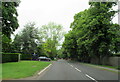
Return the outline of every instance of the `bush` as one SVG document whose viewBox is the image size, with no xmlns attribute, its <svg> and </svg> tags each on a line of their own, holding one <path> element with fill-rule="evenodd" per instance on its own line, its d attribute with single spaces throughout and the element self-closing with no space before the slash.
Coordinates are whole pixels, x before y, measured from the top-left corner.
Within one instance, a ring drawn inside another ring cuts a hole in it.
<svg viewBox="0 0 120 82">
<path fill-rule="evenodd" d="M 120 70 L 120 66 L 118 66 L 117 69 Z"/>
<path fill-rule="evenodd" d="M 31 60 L 32 56 L 31 54 L 22 54 L 21 57 L 22 60 Z"/>
<path fill-rule="evenodd" d="M 19 54 L 21 53 L 2 53 L 2 63 L 11 62 L 18 62 L 19 58 Z"/>
<path fill-rule="evenodd" d="M 115 53 L 117 54 L 113 54 L 113 56 L 117 56 L 120 57 L 120 53 Z"/>
</svg>

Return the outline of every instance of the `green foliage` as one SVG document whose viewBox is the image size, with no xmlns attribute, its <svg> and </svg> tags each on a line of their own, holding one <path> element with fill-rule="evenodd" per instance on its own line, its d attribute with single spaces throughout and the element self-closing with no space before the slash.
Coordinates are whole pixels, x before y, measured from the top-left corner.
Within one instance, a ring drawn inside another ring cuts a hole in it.
<svg viewBox="0 0 120 82">
<path fill-rule="evenodd" d="M 63 51 L 64 53 L 64 48 L 60 48 L 62 49 L 57 50 L 57 58 L 64 58 L 64 54 Z"/>
<path fill-rule="evenodd" d="M 57 47 L 60 45 L 59 40 L 62 39 L 64 33 L 62 29 L 62 26 L 60 25 L 58 25 L 54 23 L 50 23 L 47 25 L 43 25 L 42 28 L 38 29 L 37 27 L 36 29 L 35 23 L 28 23 L 27 25 L 26 23 L 24 30 L 23 28 L 22 32 L 16 35 L 13 42 L 12 43 L 12 48 L 13 50 L 11 51 L 16 52 L 18 52 L 22 54 L 22 57 L 20 58 L 25 59 L 32 59 L 33 56 L 32 55 L 33 53 L 37 54 L 36 58 L 40 56 L 46 56 L 51 58 L 52 59 L 57 56 Z"/>
<path fill-rule="evenodd" d="M 52 58 L 50 59 L 54 59 L 54 58 L 57 54 L 57 52 L 54 40 L 48 39 L 44 44 L 43 42 L 43 46 L 41 47 L 43 47 L 43 51 L 46 56 Z"/>
<path fill-rule="evenodd" d="M 60 45 L 59 41 L 61 41 L 65 33 L 63 30 L 63 29 L 62 25 L 59 25 L 58 23 L 58 25 L 52 22 L 51 22 L 49 23 L 47 24 L 49 25 L 43 25 L 40 29 L 40 35 L 42 35 L 42 40 L 43 38 L 46 42 L 49 38 L 50 39 L 52 40 L 56 43 L 53 45 L 58 46 Z"/>
<path fill-rule="evenodd" d="M 116 53 L 116 54 L 111 55 L 113 56 L 119 56 L 120 58 L 120 53 Z"/>
<path fill-rule="evenodd" d="M 11 43 L 10 45 L 11 39 L 9 39 L 6 35 L 2 35 L 2 52 L 9 52 L 10 51 L 10 47 Z"/>
<path fill-rule="evenodd" d="M 12 43 L 11 48 L 12 46 L 12 52 L 18 53 L 19 52 L 20 54 L 21 50 L 22 40 L 21 35 L 16 34 L 16 35 L 13 42 Z"/>
<path fill-rule="evenodd" d="M 21 54 L 21 60 L 31 60 L 32 58 L 32 54 Z"/>
<path fill-rule="evenodd" d="M 63 36 L 65 33 L 63 30 L 63 27 L 60 25 L 58 25 L 52 22 L 51 22 L 49 23 L 47 24 L 49 25 L 43 25 L 41 29 L 40 30 L 40 35 L 42 38 L 44 43 L 42 44 L 42 48 L 43 54 L 51 58 L 51 59 L 55 59 L 53 58 L 57 56 L 57 50 L 58 46 L 62 46 L 61 45 L 60 41 L 62 40 Z"/>
<path fill-rule="evenodd" d="M 14 52 L 22 52 L 24 54 L 31 54 L 35 52 L 36 52 L 37 48 L 37 44 L 36 41 L 38 38 L 38 37 L 37 33 L 38 35 L 37 30 L 35 27 L 35 24 L 33 23 L 29 23 L 25 25 L 25 27 L 21 33 L 21 34 L 15 36 L 15 38 L 13 42 Z"/>
<path fill-rule="evenodd" d="M 77 50 L 77 47 L 76 42 L 77 44 L 76 40 L 75 35 L 76 37 L 75 32 L 71 31 L 69 33 L 65 35 L 65 42 L 63 44 L 65 50 L 66 48 L 66 52 L 69 53 L 68 56 L 68 58 L 70 54 L 70 57 L 75 58 L 77 57 L 77 52 L 76 54 Z"/>
<path fill-rule="evenodd" d="M 1 3 L 2 5 L 0 8 L 2 11 L 1 15 L 2 13 L 2 27 L 0 27 L 0 31 L 2 28 L 2 38 L 3 42 L 2 40 L 2 44 L 3 48 L 2 46 L 2 52 L 11 52 L 11 42 L 10 44 L 11 40 L 11 34 L 13 34 L 13 33 L 19 26 L 17 18 L 18 15 L 16 7 L 17 8 L 19 5 L 20 1 L 16 2 L 3 2 Z"/>
<path fill-rule="evenodd" d="M 20 53 L 2 53 L 2 63 L 11 62 L 18 62 L 18 58 Z"/>
<path fill-rule="evenodd" d="M 20 32 L 19 35 L 17 33 L 11 45 L 12 51 L 12 52 L 17 53 L 21 53 L 22 54 L 21 57 L 22 60 L 31 60 L 32 58 L 32 54 L 34 53 L 39 54 L 40 50 L 39 52 L 38 43 L 37 42 L 39 41 L 38 30 L 35 26 L 35 23 L 28 23 L 24 26 L 26 27 L 22 30 L 21 34 Z"/>
<path fill-rule="evenodd" d="M 90 2 L 90 8 L 85 10 L 81 12 L 80 12 L 74 16 L 74 20 L 71 24 L 70 28 L 73 28 L 72 29 L 69 33 L 65 35 L 65 40 L 63 44 L 63 49 L 64 47 L 66 53 L 69 57 L 78 59 L 85 62 L 90 62 L 90 59 L 93 57 L 97 57 L 99 60 L 99 65 L 101 62 L 101 58 L 111 56 L 112 51 L 113 52 L 119 52 L 120 50 L 119 46 L 120 40 L 119 41 L 120 36 L 119 32 L 120 30 L 120 26 L 118 24 L 114 24 L 111 22 L 113 17 L 114 17 L 115 13 L 119 12 L 112 9 L 112 7 L 116 5 L 116 2 Z"/>
<path fill-rule="evenodd" d="M 17 29 L 19 25 L 18 22 L 17 17 L 18 15 L 16 7 L 18 7 L 19 3 L 20 2 L 2 2 L 2 18 L 3 16 L 2 21 L 2 32 L 5 36 L 6 35 L 9 39 L 11 35 L 11 33 L 12 35 L 15 30 L 16 29 Z"/>
</svg>

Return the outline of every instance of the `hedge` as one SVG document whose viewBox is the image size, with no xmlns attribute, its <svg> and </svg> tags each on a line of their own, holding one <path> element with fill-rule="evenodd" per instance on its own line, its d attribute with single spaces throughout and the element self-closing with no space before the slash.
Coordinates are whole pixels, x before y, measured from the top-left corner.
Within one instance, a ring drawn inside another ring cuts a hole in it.
<svg viewBox="0 0 120 82">
<path fill-rule="evenodd" d="M 21 60 L 31 60 L 32 56 L 31 54 L 22 54 L 21 56 Z"/>
<path fill-rule="evenodd" d="M 115 53 L 117 54 L 113 54 L 113 56 L 117 56 L 120 57 L 120 53 Z"/>
<path fill-rule="evenodd" d="M 19 60 L 19 54 L 21 53 L 2 53 L 2 63 L 11 62 L 18 62 Z"/>
</svg>

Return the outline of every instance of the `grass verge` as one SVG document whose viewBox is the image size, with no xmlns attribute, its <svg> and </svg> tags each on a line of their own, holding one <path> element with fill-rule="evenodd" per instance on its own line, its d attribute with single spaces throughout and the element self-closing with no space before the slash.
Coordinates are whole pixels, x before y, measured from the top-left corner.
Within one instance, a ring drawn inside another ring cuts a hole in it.
<svg viewBox="0 0 120 82">
<path fill-rule="evenodd" d="M 32 76 L 37 72 L 38 72 L 38 71 L 43 69 L 51 63 L 51 62 L 36 61 L 20 61 L 22 62 L 18 62 L 6 63 L 2 64 L 2 77 L 3 81 L 5 79 L 14 79 L 23 78 L 27 77 Z"/>
<path fill-rule="evenodd" d="M 88 66 L 93 66 L 93 67 L 96 67 L 104 70 L 107 70 L 112 72 L 120 73 L 119 71 L 117 71 L 118 69 L 117 69 L 118 67 L 114 67 L 114 66 L 106 66 L 106 65 L 96 65 L 96 64 L 89 64 L 89 63 L 80 63 L 85 65 L 88 65 Z M 110 70 L 110 69 L 113 69 L 113 70 Z M 111 68 L 109 69 L 109 68 Z M 114 70 L 115 69 L 115 70 Z"/>
</svg>

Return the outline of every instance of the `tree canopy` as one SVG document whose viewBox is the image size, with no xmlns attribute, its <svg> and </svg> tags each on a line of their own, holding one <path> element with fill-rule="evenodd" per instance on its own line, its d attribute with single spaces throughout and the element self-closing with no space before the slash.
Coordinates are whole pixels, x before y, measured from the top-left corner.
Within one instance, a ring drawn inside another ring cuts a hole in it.
<svg viewBox="0 0 120 82">
<path fill-rule="evenodd" d="M 1 35 L 3 40 L 2 41 L 2 47 L 3 45 L 2 50 L 2 52 L 10 52 L 11 50 L 10 51 L 11 46 L 10 42 L 12 41 L 11 38 L 11 34 L 13 34 L 13 33 L 19 26 L 17 18 L 18 15 L 16 7 L 17 8 L 19 5 L 20 1 L 18 2 L 3 2 L 1 3 L 2 5 L 0 8 L 2 11 L 1 15 L 2 13 L 2 18 L 1 17 L 0 19 L 2 19 L 2 24 L 1 28 L 0 29 L 2 29 L 2 35 Z"/>
<path fill-rule="evenodd" d="M 115 49 L 117 49 L 116 53 L 118 50 L 119 52 L 118 48 L 120 40 L 118 41 L 119 37 L 120 39 L 118 32 L 120 30 L 120 26 L 117 24 L 113 24 L 112 20 L 114 16 L 118 11 L 113 10 L 113 6 L 117 5 L 117 2 L 89 2 L 90 6 L 90 8 L 85 10 L 81 12 L 80 12 L 74 16 L 74 20 L 71 24 L 70 28 L 72 28 L 72 29 L 69 33 L 65 35 L 65 40 L 63 44 L 63 46 L 67 52 L 68 56 L 72 58 L 74 57 L 82 61 L 90 62 L 90 58 L 97 57 L 99 60 L 98 64 L 99 63 L 101 63 L 101 60 L 103 57 L 110 56 L 113 50 L 115 53 Z M 113 47 L 115 48 L 112 48 Z"/>
</svg>

